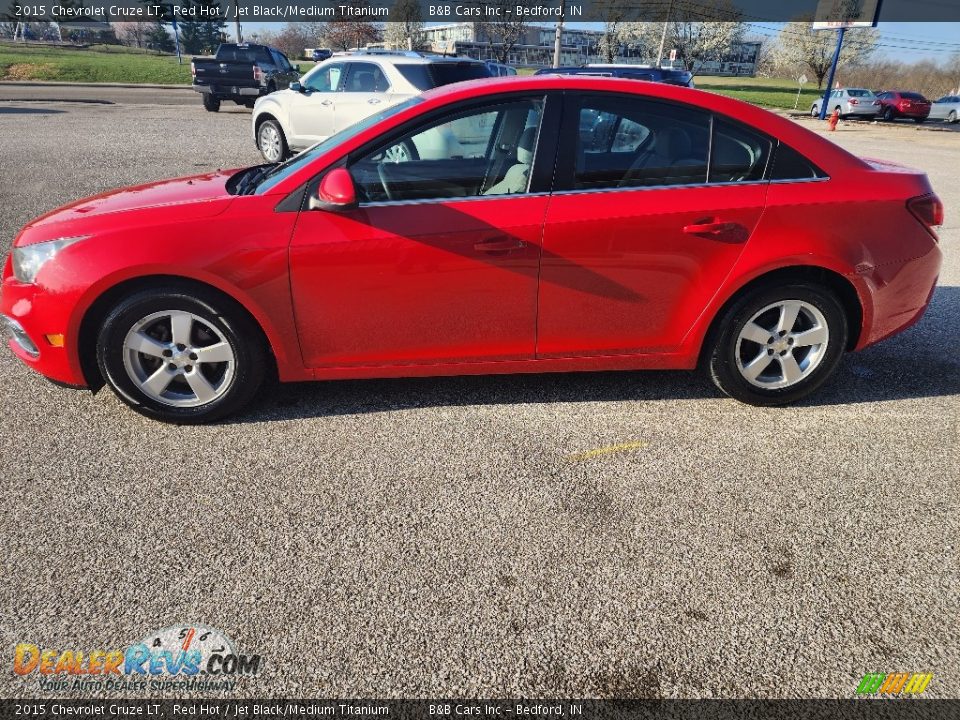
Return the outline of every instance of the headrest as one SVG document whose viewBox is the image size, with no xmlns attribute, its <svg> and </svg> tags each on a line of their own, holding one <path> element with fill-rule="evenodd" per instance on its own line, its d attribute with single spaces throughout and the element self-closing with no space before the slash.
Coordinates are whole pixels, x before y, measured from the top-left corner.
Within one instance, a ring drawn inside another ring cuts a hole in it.
<svg viewBox="0 0 960 720">
<path fill-rule="evenodd" d="M 524 130 L 518 141 L 517 158 L 518 163 L 528 165 L 532 163 L 534 146 L 536 141 L 536 127 L 531 127 Z"/>
</svg>

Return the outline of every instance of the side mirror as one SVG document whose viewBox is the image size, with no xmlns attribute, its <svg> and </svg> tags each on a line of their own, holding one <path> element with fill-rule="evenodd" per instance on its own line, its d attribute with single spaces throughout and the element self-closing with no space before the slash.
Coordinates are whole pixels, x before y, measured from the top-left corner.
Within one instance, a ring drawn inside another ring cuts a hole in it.
<svg viewBox="0 0 960 720">
<path fill-rule="evenodd" d="M 303 93 L 304 89 L 302 85 L 299 81 L 295 81 L 289 84 L 289 88 L 294 91 L 299 93 Z"/>
<path fill-rule="evenodd" d="M 322 210 L 334 212 L 355 209 L 358 205 L 354 183 L 351 175 L 345 168 L 341 167 L 332 170 L 326 174 L 319 184 L 316 196 L 311 195 L 308 202 L 309 210 Z"/>
</svg>

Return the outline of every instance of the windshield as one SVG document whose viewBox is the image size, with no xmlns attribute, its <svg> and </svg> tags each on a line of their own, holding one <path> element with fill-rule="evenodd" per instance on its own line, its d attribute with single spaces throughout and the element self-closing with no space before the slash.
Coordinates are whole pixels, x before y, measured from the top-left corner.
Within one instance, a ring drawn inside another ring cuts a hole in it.
<svg viewBox="0 0 960 720">
<path fill-rule="evenodd" d="M 332 149 L 383 120 L 407 109 L 423 101 L 421 97 L 415 96 L 349 126 L 295 156 L 283 163 L 276 166 L 260 179 L 253 193 L 258 195 L 267 193 L 271 189 L 301 168 Z"/>
</svg>

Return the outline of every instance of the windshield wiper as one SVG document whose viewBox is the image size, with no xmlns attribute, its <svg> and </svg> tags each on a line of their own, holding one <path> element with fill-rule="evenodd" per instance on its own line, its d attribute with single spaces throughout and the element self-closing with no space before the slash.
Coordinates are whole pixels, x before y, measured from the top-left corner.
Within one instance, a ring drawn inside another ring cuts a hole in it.
<svg viewBox="0 0 960 720">
<path fill-rule="evenodd" d="M 250 168 L 237 185 L 237 194 L 242 195 L 251 194 L 256 188 L 260 181 L 266 177 L 279 164 L 268 164 Z"/>
</svg>

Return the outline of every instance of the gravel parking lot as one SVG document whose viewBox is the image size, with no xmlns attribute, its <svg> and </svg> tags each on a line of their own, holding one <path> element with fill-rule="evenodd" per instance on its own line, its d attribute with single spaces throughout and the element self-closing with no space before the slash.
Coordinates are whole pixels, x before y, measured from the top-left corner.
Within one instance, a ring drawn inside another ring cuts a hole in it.
<svg viewBox="0 0 960 720">
<path fill-rule="evenodd" d="M 17 678 L 10 663 L 17 642 L 62 649 L 123 648 L 157 629 L 180 623 L 207 623 L 232 637 L 241 651 L 264 656 L 261 674 L 238 681 L 237 696 L 407 696 L 850 697 L 864 672 L 933 672 L 927 695 L 955 698 L 960 682 L 960 585 L 958 581 L 960 361 L 960 138 L 954 134 L 846 122 L 831 139 L 857 152 L 923 167 L 946 204 L 945 265 L 932 307 L 918 327 L 846 360 L 836 378 L 814 400 L 790 409 L 757 409 L 721 397 L 697 374 L 657 372 L 369 381 L 286 386 L 233 422 L 211 427 L 171 427 L 138 417 L 107 392 L 96 395 L 54 387 L 0 351 L 0 501 L 3 507 L 0 642 L 4 655 L 0 697 L 38 696 L 37 677 Z M 113 105 L 0 101 L 0 236 L 3 250 L 24 222 L 69 200 L 119 185 L 260 162 L 249 132 L 249 110 L 209 114 L 196 105 Z"/>
</svg>

